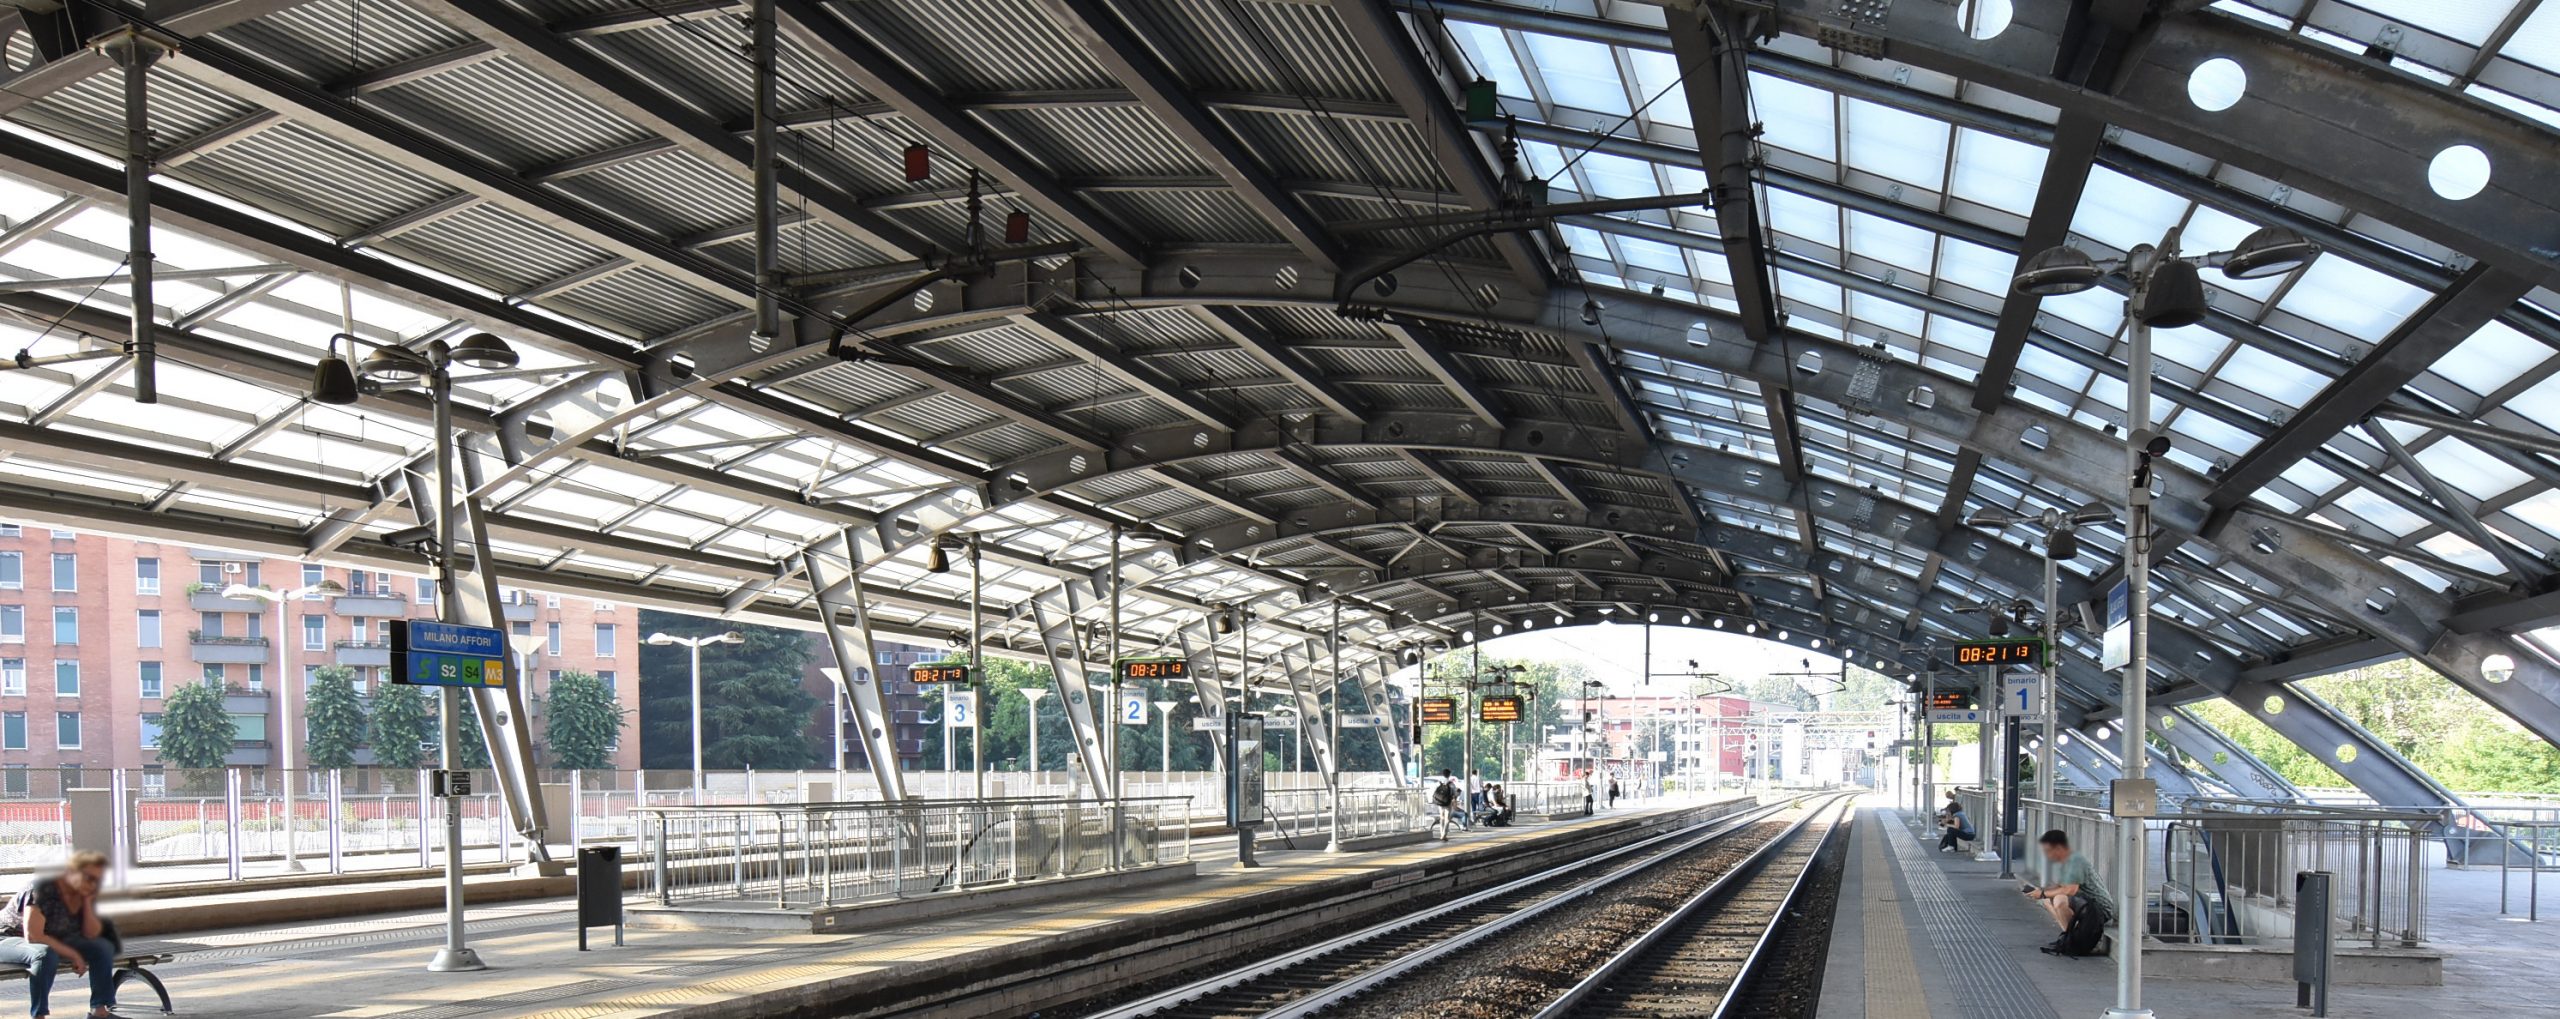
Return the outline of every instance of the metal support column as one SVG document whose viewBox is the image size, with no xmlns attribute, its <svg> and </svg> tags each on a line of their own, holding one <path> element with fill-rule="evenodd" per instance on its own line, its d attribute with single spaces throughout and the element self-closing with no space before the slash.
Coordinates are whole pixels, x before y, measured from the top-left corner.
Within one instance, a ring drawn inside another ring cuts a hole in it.
<svg viewBox="0 0 2560 1019">
<path fill-rule="evenodd" d="M 128 284 L 132 310 L 128 350 L 131 355 L 137 403 L 158 403 L 156 384 L 156 311 L 153 291 L 154 257 L 151 244 L 153 155 L 149 126 L 148 70 L 161 54 L 160 47 L 133 31 L 104 49 L 122 69 L 122 89 L 125 123 L 125 212 L 128 219 Z"/>
<path fill-rule="evenodd" d="M 2141 782 L 2145 773 L 2148 684 L 2152 506 L 2149 455 L 2145 448 L 2152 426 L 2153 357 L 2151 327 L 2139 316 L 2157 260 L 2173 254 L 2176 231 L 2152 256 L 2155 265 L 2143 265 L 2136 278 L 2141 281 L 2127 305 L 2128 365 L 2126 416 L 2128 495 L 2127 540 L 2124 547 L 2126 581 L 2128 585 L 2129 662 L 2124 671 L 2119 702 L 2123 715 L 2121 765 L 2127 785 Z M 2136 818 L 2119 820 L 2117 849 L 2119 902 L 2114 954 L 2117 961 L 2117 999 L 2108 1019 L 2147 1019 L 2152 1014 L 2141 1006 L 2143 916 L 2147 914 L 2145 871 L 2146 824 Z"/>
<path fill-rule="evenodd" d="M 754 196 L 754 270 L 756 278 L 754 343 L 769 344 L 781 335 L 779 293 L 783 283 L 778 260 L 780 221 L 778 178 L 778 135 L 780 118 L 777 69 L 778 35 L 775 0 L 753 0 L 751 7 L 752 54 L 754 98 L 752 167 Z"/>
<path fill-rule="evenodd" d="M 967 541 L 971 580 L 970 597 L 969 667 L 970 685 L 980 702 L 976 707 L 980 723 L 972 728 L 973 796 L 982 802 L 986 797 L 983 734 L 986 728 L 985 717 L 991 706 L 985 702 L 987 685 L 983 672 L 983 567 L 980 536 L 972 532 Z"/>
</svg>

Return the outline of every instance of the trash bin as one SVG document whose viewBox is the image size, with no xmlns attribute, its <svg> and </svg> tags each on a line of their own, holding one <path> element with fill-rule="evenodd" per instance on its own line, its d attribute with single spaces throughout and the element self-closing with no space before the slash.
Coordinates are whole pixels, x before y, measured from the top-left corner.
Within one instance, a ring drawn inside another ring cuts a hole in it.
<svg viewBox="0 0 2560 1019">
<path fill-rule="evenodd" d="M 580 848 L 576 856 L 576 877 L 577 919 L 579 950 L 587 950 L 587 930 L 592 927 L 611 925 L 614 929 L 614 945 L 623 946 L 623 884 L 620 846 L 593 846 Z"/>
</svg>

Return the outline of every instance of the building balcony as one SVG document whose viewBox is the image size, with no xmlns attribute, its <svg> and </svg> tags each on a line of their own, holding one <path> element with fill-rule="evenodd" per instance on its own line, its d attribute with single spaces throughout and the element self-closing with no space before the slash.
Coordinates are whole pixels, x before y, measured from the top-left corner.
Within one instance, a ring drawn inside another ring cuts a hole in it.
<svg viewBox="0 0 2560 1019">
<path fill-rule="evenodd" d="M 409 613 L 409 604 L 406 598 L 390 593 L 341 594 L 333 599 L 333 611 L 339 616 L 368 617 L 406 617 Z"/>
<path fill-rule="evenodd" d="M 531 602 L 509 602 L 502 605 L 504 618 L 507 622 L 532 621 L 537 617 L 538 605 Z"/>
<path fill-rule="evenodd" d="M 334 661 L 336 665 L 356 667 L 387 667 L 390 663 L 390 646 L 388 642 L 366 641 L 337 641 L 334 646 Z"/>
<path fill-rule="evenodd" d="M 257 613 L 267 611 L 268 603 L 255 597 L 225 597 L 220 587 L 189 591 L 188 606 L 198 612 L 215 613 Z"/>
<path fill-rule="evenodd" d="M 900 757 L 914 757 L 921 756 L 924 751 L 924 742 L 920 740 L 896 740 L 895 745 L 896 755 Z"/>
<path fill-rule="evenodd" d="M 189 635 L 192 661 L 203 664 L 261 664 L 269 662 L 272 657 L 268 639 L 260 637 L 209 636 L 192 630 Z"/>
</svg>

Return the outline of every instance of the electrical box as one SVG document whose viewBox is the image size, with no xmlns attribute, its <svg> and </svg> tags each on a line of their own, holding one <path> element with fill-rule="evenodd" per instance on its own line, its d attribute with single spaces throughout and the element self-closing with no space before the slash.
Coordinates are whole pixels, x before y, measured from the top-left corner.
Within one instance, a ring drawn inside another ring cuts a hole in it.
<svg viewBox="0 0 2560 1019">
<path fill-rule="evenodd" d="M 2118 779 L 2111 782 L 2111 801 L 2110 814 L 2115 817 L 2131 819 L 2150 818 L 2158 815 L 2158 787 L 2156 781 L 2145 779 Z"/>
</svg>

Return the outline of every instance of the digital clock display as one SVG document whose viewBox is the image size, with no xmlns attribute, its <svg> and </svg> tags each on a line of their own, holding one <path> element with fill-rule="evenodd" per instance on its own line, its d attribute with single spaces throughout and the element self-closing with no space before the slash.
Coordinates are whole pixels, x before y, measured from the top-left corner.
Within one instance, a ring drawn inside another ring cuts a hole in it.
<svg viewBox="0 0 2560 1019">
<path fill-rule="evenodd" d="M 2018 640 L 1966 642 L 1954 647 L 1954 663 L 1959 666 L 1988 666 L 2017 665 L 2036 666 L 2042 663 L 2045 647 L 2041 640 L 2026 639 Z"/>
<path fill-rule="evenodd" d="M 964 664 L 919 664 L 911 668 L 910 677 L 913 682 L 920 684 L 965 684 L 971 682 L 970 667 Z"/>
<path fill-rule="evenodd" d="M 1522 715 L 1522 698 L 1515 695 L 1490 695 L 1479 698 L 1479 720 L 1486 723 L 1504 723 L 1520 721 Z"/>
<path fill-rule="evenodd" d="M 1420 722 L 1427 724 L 1454 724 L 1457 720 L 1456 699 L 1447 697 L 1420 698 L 1416 703 Z"/>
<path fill-rule="evenodd" d="M 1182 658 L 1164 657 L 1122 659 L 1119 663 L 1119 676 L 1125 680 L 1158 680 L 1181 679 L 1188 677 L 1188 661 Z"/>
</svg>

